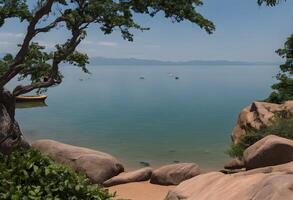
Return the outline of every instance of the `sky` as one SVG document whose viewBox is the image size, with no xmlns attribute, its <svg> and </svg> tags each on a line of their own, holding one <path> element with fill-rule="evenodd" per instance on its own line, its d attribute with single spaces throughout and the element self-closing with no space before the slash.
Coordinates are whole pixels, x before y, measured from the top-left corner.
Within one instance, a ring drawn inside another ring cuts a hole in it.
<svg viewBox="0 0 293 200">
<path fill-rule="evenodd" d="M 275 52 L 275 50 L 282 47 L 287 37 L 293 33 L 293 1 L 282 2 L 279 6 L 271 8 L 263 6 L 261 7 L 256 4 L 256 0 L 204 0 L 204 5 L 198 9 L 203 15 L 214 22 L 216 26 L 216 30 L 211 36 L 197 26 L 188 22 L 178 23 L 172 23 L 170 19 L 164 18 L 162 14 L 152 18 L 140 15 L 136 17 L 137 21 L 143 26 L 152 28 L 151 30 L 142 32 L 138 31 L 134 31 L 135 35 L 134 42 L 124 41 L 118 32 L 105 36 L 99 31 L 97 27 L 91 26 L 88 31 L 88 36 L 79 47 L 78 50 L 88 54 L 91 57 L 128 58 L 156 59 L 170 61 L 205 60 L 257 61 L 278 62 L 282 59 Z M 25 33 L 27 24 L 14 20 L 7 20 L 6 24 L 0 28 L 0 55 L 7 53 L 13 53 L 17 50 L 16 45 L 21 42 Z M 56 42 L 62 42 L 68 34 L 63 30 L 56 30 L 51 33 L 38 36 L 34 41 L 47 46 L 48 49 L 53 48 Z"/>
</svg>

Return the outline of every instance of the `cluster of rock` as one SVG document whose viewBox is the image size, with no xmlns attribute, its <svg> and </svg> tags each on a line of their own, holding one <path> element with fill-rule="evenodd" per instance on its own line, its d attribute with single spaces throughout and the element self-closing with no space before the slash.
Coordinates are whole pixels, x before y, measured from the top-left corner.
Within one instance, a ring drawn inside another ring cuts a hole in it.
<svg viewBox="0 0 293 200">
<path fill-rule="evenodd" d="M 255 129 L 253 130 L 258 130 L 262 128 L 267 127 L 273 124 L 276 117 L 276 114 L 293 113 L 293 101 L 288 101 L 283 104 L 277 104 L 262 102 L 254 102 L 250 105 L 249 106 L 244 108 L 239 115 L 237 123 L 232 133 L 232 141 L 236 144 L 241 136 L 246 134 L 248 130 Z"/>
<path fill-rule="evenodd" d="M 184 181 L 200 174 L 200 170 L 199 166 L 193 163 L 183 163 L 164 166 L 155 170 L 149 167 L 148 167 L 131 172 L 124 172 L 124 167 L 117 159 L 110 155 L 102 152 L 80 147 L 78 147 L 62 143 L 52 140 L 38 140 L 31 144 L 34 149 L 36 149 L 49 156 L 57 162 L 64 164 L 79 172 L 85 173 L 90 180 L 94 183 L 101 184 L 107 187 L 133 182 L 149 181 L 154 184 L 165 185 L 177 185 L 183 181 Z"/>
<path fill-rule="evenodd" d="M 199 199 L 204 200 L 223 199 L 227 200 L 240 199 L 253 199 L 257 200 L 268 199 L 274 200 L 281 199 L 292 199 L 293 195 L 293 141 L 273 135 L 269 135 L 248 148 L 245 152 L 243 161 L 235 160 L 232 164 L 244 167 L 250 170 L 230 175 L 219 172 L 214 172 L 202 174 L 199 166 L 193 163 L 183 163 L 164 166 L 154 170 L 148 167 L 132 172 L 124 172 L 124 167 L 117 159 L 110 155 L 105 153 L 85 148 L 65 144 L 51 140 L 40 140 L 32 143 L 32 147 L 39 150 L 53 158 L 57 162 L 68 165 L 77 171 L 85 173 L 93 183 L 101 184 L 107 187 L 122 184 L 150 180 L 150 183 L 162 185 L 179 185 L 168 193 L 165 200 L 180 200 L 184 199 L 188 200 Z"/>
<path fill-rule="evenodd" d="M 182 183 L 167 194 L 165 200 L 237 200 L 235 199 L 244 200 L 293 200 L 293 162 L 291 162 L 286 164 L 270 167 L 261 168 L 245 172 L 242 172 L 231 175 L 226 175 L 220 172 L 213 172 L 197 176 Z"/>
<path fill-rule="evenodd" d="M 93 183 L 97 183 L 108 187 L 121 184 L 143 181 L 149 181 L 153 184 L 166 185 L 178 185 L 168 193 L 165 200 L 214 200 L 223 199 L 227 200 L 242 199 L 250 199 L 259 200 L 268 199 L 272 200 L 287 199 L 293 199 L 293 141 L 273 135 L 269 135 L 248 148 L 244 151 L 243 160 L 234 159 L 225 165 L 225 169 L 235 169 L 244 168 L 246 171 L 233 174 L 225 174 L 221 172 L 212 172 L 202 174 L 198 165 L 194 163 L 181 163 L 164 166 L 154 170 L 148 167 L 131 172 L 124 172 L 124 167 L 117 159 L 110 155 L 105 153 L 85 148 L 77 147 L 50 140 L 40 140 L 32 143 L 32 147 L 48 155 L 58 162 L 65 164 L 77 171 L 85 173 Z M 280 105 L 265 103 L 255 102 L 250 106 L 244 109 L 240 115 L 232 136 L 234 143 L 251 128 L 258 129 L 270 125 L 273 121 L 276 113 L 284 111 L 293 113 L 293 100 Z"/>
<path fill-rule="evenodd" d="M 244 167 L 250 170 L 229 175 L 219 172 L 213 172 L 200 175 L 183 182 L 174 189 L 169 192 L 165 200 L 193 200 L 197 199 L 204 200 L 215 200 L 219 199 L 232 200 L 239 199 L 247 200 L 251 199 L 256 200 L 261 200 L 265 199 L 274 200 L 279 200 L 284 199 L 289 200 L 293 199 L 293 141 L 276 136 L 270 135 L 257 142 L 246 150 L 244 154 L 244 161 L 235 160 L 229 164 L 232 164 Z"/>
<path fill-rule="evenodd" d="M 220 199 L 231 200 L 239 199 L 244 200 L 282 200 L 293 200 L 293 140 L 283 138 L 273 135 L 269 135 L 251 146 L 244 151 L 243 160 L 235 159 L 229 162 L 225 166 L 226 169 L 245 169 L 246 171 L 233 174 L 226 174 L 219 172 L 213 172 L 199 175 L 183 182 L 169 192 L 164 200 L 216 200 Z M 245 108 L 240 114 L 237 124 L 232 133 L 232 142 L 237 143 L 242 135 L 246 134 L 248 130 L 254 129 L 258 130 L 273 124 L 277 114 L 284 114 L 293 113 L 293 101 L 288 101 L 281 105 L 261 102 L 255 102 L 251 105 Z"/>
<path fill-rule="evenodd" d="M 224 168 L 229 170 L 233 170 L 245 168 L 247 170 L 264 167 L 277 165 L 293 161 L 293 142 L 292 140 L 276 136 L 277 135 L 269 135 L 264 138 L 260 140 L 253 145 L 247 148 L 244 152 L 243 156 L 243 160 L 234 159 L 225 164 Z"/>
</svg>

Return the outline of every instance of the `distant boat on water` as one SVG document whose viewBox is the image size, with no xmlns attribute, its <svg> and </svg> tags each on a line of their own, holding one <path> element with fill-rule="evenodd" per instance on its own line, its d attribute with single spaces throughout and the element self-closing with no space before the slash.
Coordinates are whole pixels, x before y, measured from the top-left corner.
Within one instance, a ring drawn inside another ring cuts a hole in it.
<svg viewBox="0 0 293 200">
<path fill-rule="evenodd" d="M 38 95 L 36 96 L 17 96 L 16 98 L 16 102 L 42 102 L 46 100 L 47 98 L 47 96 L 45 95 Z"/>
</svg>

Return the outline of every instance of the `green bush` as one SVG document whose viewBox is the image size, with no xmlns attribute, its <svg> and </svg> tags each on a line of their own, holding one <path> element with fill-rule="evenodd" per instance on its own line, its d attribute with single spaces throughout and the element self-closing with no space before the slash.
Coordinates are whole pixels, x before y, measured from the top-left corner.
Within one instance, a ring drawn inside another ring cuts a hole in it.
<svg viewBox="0 0 293 200">
<path fill-rule="evenodd" d="M 237 144 L 232 144 L 228 150 L 227 153 L 232 157 L 236 157 L 240 159 L 242 159 L 244 150 L 255 143 L 268 135 L 275 135 L 286 138 L 291 139 L 293 139 L 293 117 L 288 115 L 288 113 L 281 113 L 280 112 L 279 117 L 273 125 L 259 130 L 254 130 L 248 131 L 246 135 L 241 136 Z"/>
<path fill-rule="evenodd" d="M 89 180 L 85 178 L 85 176 L 77 174 L 67 167 L 56 164 L 49 158 L 43 155 L 39 152 L 35 150 L 17 150 L 8 156 L 0 153 L 0 199 L 3 200 L 110 200 L 113 196 L 109 194 L 106 190 L 90 184 Z"/>
</svg>

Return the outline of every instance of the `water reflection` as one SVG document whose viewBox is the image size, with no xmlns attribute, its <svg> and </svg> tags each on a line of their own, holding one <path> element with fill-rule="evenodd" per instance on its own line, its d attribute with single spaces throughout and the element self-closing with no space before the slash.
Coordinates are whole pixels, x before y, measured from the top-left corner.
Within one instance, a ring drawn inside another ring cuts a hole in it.
<svg viewBox="0 0 293 200">
<path fill-rule="evenodd" d="M 19 109 L 25 109 L 32 108 L 43 107 L 47 107 L 48 105 L 44 102 L 23 102 L 19 103 L 16 103 L 16 108 Z"/>
</svg>

